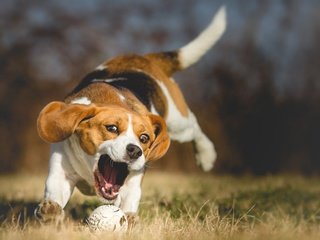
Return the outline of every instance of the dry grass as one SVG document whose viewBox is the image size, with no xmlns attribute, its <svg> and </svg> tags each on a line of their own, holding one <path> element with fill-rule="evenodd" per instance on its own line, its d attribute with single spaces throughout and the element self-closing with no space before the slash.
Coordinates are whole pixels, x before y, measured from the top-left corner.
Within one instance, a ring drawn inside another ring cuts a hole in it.
<svg viewBox="0 0 320 240">
<path fill-rule="evenodd" d="M 76 191 L 67 207 L 66 211 L 68 216 L 63 225 L 58 227 L 51 225 L 41 226 L 32 219 L 32 210 L 37 202 L 41 199 L 43 188 L 44 176 L 31 176 L 26 174 L 0 177 L 0 238 L 8 240 L 48 239 L 99 239 L 103 238 L 114 239 L 269 239 L 319 239 L 320 233 L 320 189 L 319 178 L 305 178 L 294 176 L 281 176 L 257 178 L 251 177 L 239 177 L 166 173 L 155 172 L 151 170 L 147 174 L 143 183 L 143 196 L 139 212 L 140 222 L 134 229 L 122 235 L 102 233 L 91 233 L 82 223 L 82 219 L 90 213 L 98 204 L 95 197 L 85 197 Z"/>
</svg>

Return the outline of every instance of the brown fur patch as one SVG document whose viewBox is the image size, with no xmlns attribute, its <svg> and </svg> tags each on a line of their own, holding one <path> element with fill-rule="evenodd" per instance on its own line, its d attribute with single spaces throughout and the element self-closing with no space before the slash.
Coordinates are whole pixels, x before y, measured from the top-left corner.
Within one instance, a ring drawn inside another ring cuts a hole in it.
<svg viewBox="0 0 320 240">
<path fill-rule="evenodd" d="M 108 78 L 109 74 L 110 75 L 108 71 L 106 69 L 102 69 L 100 70 L 94 70 L 94 71 L 87 74 L 81 81 L 72 91 L 68 96 L 69 97 L 76 94 L 83 89 L 88 87 L 91 83 L 92 85 L 92 80 L 97 79 L 103 79 Z"/>
<path fill-rule="evenodd" d="M 146 153 L 146 158 L 150 161 L 158 160 L 160 158 L 166 153 L 170 145 L 170 138 L 167 131 L 165 122 L 164 121 L 161 117 L 155 115 L 151 115 L 149 116 L 153 126 L 155 135 L 155 139 Z"/>
<path fill-rule="evenodd" d="M 113 86 L 120 90 L 127 89 L 132 93 L 150 110 L 152 105 L 155 107 L 160 116 L 166 116 L 167 112 L 167 101 L 160 87 L 153 78 L 146 74 L 139 72 L 128 71 L 117 74 L 111 76 L 115 78 L 119 78 L 122 80 L 107 83 Z"/>
<path fill-rule="evenodd" d="M 167 151 L 170 144 L 170 139 L 167 132 L 165 122 L 161 117 L 154 115 L 143 116 L 115 106 L 102 108 L 96 116 L 80 123 L 76 130 L 76 134 L 78 135 L 80 144 L 84 151 L 91 155 L 95 154 L 100 144 L 104 141 L 113 139 L 117 137 L 127 130 L 128 126 L 128 115 L 129 113 L 132 117 L 133 130 L 138 139 L 141 134 L 148 134 L 150 137 L 150 141 L 144 144 L 140 143 L 147 160 L 156 160 L 162 157 Z M 117 125 L 119 133 L 111 133 L 106 130 L 107 125 Z"/>
<path fill-rule="evenodd" d="M 68 96 L 65 100 L 66 103 L 70 103 L 77 98 L 86 97 L 92 102 L 99 106 L 108 105 L 116 105 L 120 107 L 126 108 L 141 114 L 146 114 L 149 112 L 144 105 L 140 103 L 140 101 L 129 91 L 125 89 L 118 89 L 112 85 L 101 82 L 96 82 L 98 83 L 93 83 L 82 89 L 80 91 Z M 120 96 L 121 95 L 126 99 L 122 100 Z"/>
<path fill-rule="evenodd" d="M 150 136 L 150 141 L 146 143 L 141 143 L 145 156 L 149 156 L 151 160 L 156 160 L 165 154 L 168 148 L 170 141 L 164 121 L 161 117 L 153 115 L 136 113 L 127 108 L 116 105 L 110 105 L 102 107 L 93 104 L 89 105 L 72 104 L 68 104 L 61 102 L 52 102 L 47 105 L 40 114 L 38 121 L 38 127 L 40 136 L 45 140 L 51 142 L 58 142 L 63 140 L 75 133 L 78 137 L 81 148 L 87 153 L 91 155 L 95 154 L 102 142 L 116 138 L 128 129 L 128 115 L 132 115 L 133 130 L 138 139 L 141 134 L 146 134 Z M 118 133 L 109 132 L 106 127 L 114 124 L 118 129 Z"/>
<path fill-rule="evenodd" d="M 178 85 L 174 81 L 173 79 L 169 79 L 165 84 L 175 104 L 177 108 L 180 112 L 182 116 L 187 117 L 189 113 L 189 109 L 187 105 L 184 97 Z"/>
<path fill-rule="evenodd" d="M 158 65 L 165 73 L 168 76 L 170 76 L 175 72 L 182 69 L 181 68 L 181 67 L 179 59 L 179 53 L 176 51 L 170 51 L 166 52 L 154 53 L 145 55 L 146 58 L 150 60 L 154 63 Z"/>
<path fill-rule="evenodd" d="M 90 84 L 73 94 L 68 96 L 65 100 L 66 103 L 70 103 L 74 100 L 79 98 L 86 97 L 93 103 L 98 104 L 114 104 L 118 105 L 123 106 L 124 104 L 121 100 L 118 94 L 117 95 L 118 91 L 115 88 L 107 84 L 103 83 L 92 83 L 94 84 Z"/>
<path fill-rule="evenodd" d="M 121 73 L 131 71 L 142 72 L 162 82 L 167 88 L 170 94 L 178 109 L 183 116 L 188 116 L 188 108 L 184 98 L 179 88 L 175 82 L 167 75 L 168 71 L 162 69 L 163 64 L 160 63 L 165 58 L 157 58 L 150 54 L 145 56 L 146 57 L 136 55 L 132 55 L 120 56 L 111 60 L 105 64 L 109 72 L 116 73 Z M 166 102 L 164 99 L 161 101 Z"/>
<path fill-rule="evenodd" d="M 109 140 L 116 138 L 118 134 L 107 131 L 106 126 L 112 125 L 116 125 L 120 133 L 126 130 L 128 126 L 128 118 L 127 114 L 128 112 L 114 106 L 110 106 L 105 108 L 101 108 L 101 111 L 97 115 L 92 118 L 82 122 L 78 125 L 75 131 L 79 138 L 80 145 L 84 151 L 91 155 L 95 154 L 99 145 L 104 141 Z"/>
<path fill-rule="evenodd" d="M 77 104 L 71 105 L 66 104 L 62 102 L 51 102 L 41 111 L 37 120 L 38 132 L 41 138 L 46 141 L 51 143 L 56 142 L 62 141 L 70 136 L 74 131 L 77 125 L 84 119 L 93 116 L 97 113 L 97 109 L 93 106 L 86 106 Z"/>
<path fill-rule="evenodd" d="M 112 81 L 107 84 L 117 87 L 122 87 L 121 92 L 126 88 L 134 93 L 137 98 L 150 110 L 150 101 L 161 116 L 166 117 L 167 115 L 168 104 L 165 96 L 161 89 L 155 81 L 160 81 L 165 85 L 177 108 L 184 117 L 188 116 L 188 107 L 182 94 L 178 86 L 170 77 L 172 73 L 180 69 L 178 57 L 178 53 L 173 51 L 174 52 L 168 52 L 149 54 L 144 56 L 134 55 L 119 56 L 104 63 L 105 69 L 96 70 L 88 74 L 72 92 L 65 101 L 69 102 L 75 98 L 82 96 L 88 96 L 92 102 L 98 101 L 101 103 L 109 104 L 108 98 L 111 97 L 110 101 L 114 102 L 113 96 L 103 90 L 111 90 L 104 87 L 104 88 L 99 85 L 103 94 L 99 94 L 99 89 L 92 87 L 94 80 L 101 80 L 113 78 L 127 78 L 128 81 Z M 133 102 L 130 100 L 137 100 L 131 97 L 128 102 Z M 137 104 L 131 105 L 136 108 Z M 83 89 L 88 89 L 84 91 Z"/>
<path fill-rule="evenodd" d="M 76 133 L 79 138 L 80 144 L 84 151 L 91 155 L 95 154 L 100 144 L 104 141 L 116 138 L 118 134 L 108 132 L 105 127 L 109 125 L 117 125 L 120 135 L 128 129 L 128 115 L 129 113 L 132 117 L 133 130 L 138 139 L 141 134 L 148 134 L 150 137 L 150 141 L 145 144 L 141 144 L 141 146 L 147 159 L 151 161 L 161 158 L 167 151 L 170 144 L 170 140 L 165 123 L 161 117 L 154 115 L 144 116 L 115 107 L 107 107 L 102 110 L 94 117 L 85 121 L 80 123 L 76 130 Z"/>
</svg>

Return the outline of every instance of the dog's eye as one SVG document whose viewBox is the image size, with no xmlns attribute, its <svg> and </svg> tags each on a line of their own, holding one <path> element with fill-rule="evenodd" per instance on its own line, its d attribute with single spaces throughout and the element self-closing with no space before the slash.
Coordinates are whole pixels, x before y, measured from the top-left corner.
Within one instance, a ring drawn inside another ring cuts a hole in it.
<svg viewBox="0 0 320 240">
<path fill-rule="evenodd" d="M 109 132 L 118 134 L 118 127 L 115 125 L 107 125 L 106 128 Z"/>
<path fill-rule="evenodd" d="M 141 143 L 145 144 L 149 141 L 150 137 L 146 134 L 142 134 L 142 136 L 141 134 L 139 139 Z"/>
</svg>

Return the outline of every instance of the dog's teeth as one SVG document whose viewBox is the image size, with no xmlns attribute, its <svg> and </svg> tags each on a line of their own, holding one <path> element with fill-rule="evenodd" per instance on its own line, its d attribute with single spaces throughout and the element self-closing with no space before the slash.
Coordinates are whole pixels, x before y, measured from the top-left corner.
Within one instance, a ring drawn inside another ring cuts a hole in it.
<svg viewBox="0 0 320 240">
<path fill-rule="evenodd" d="M 113 162 L 110 158 L 109 162 L 111 167 L 113 167 Z"/>
<path fill-rule="evenodd" d="M 101 187 L 101 191 L 102 193 L 108 195 L 106 194 L 112 195 L 113 193 L 113 188 L 111 187 L 107 188 L 105 187 Z M 119 193 L 115 193 L 116 195 Z"/>
</svg>

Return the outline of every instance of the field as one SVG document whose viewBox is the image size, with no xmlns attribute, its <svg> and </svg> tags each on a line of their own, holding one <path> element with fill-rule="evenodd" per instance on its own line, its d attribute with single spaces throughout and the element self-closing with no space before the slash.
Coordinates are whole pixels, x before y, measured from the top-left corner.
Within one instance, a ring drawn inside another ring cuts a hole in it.
<svg viewBox="0 0 320 240">
<path fill-rule="evenodd" d="M 140 207 L 140 221 L 132 230 L 122 235 L 90 232 L 83 223 L 83 219 L 98 205 L 97 199 L 93 197 L 86 197 L 76 191 L 66 209 L 67 216 L 64 223 L 60 226 L 50 225 L 41 225 L 33 219 L 32 214 L 34 208 L 41 198 L 43 190 L 44 175 L 38 176 L 25 174 L 0 176 L 0 238 L 8 240 L 51 239 L 105 239 L 261 239 L 320 239 L 320 186 L 318 178 L 306 178 L 298 176 L 285 175 L 262 177 L 254 177 L 216 176 L 205 174 L 162 173 L 150 170 L 144 179 L 143 186 L 143 196 Z"/>
</svg>

